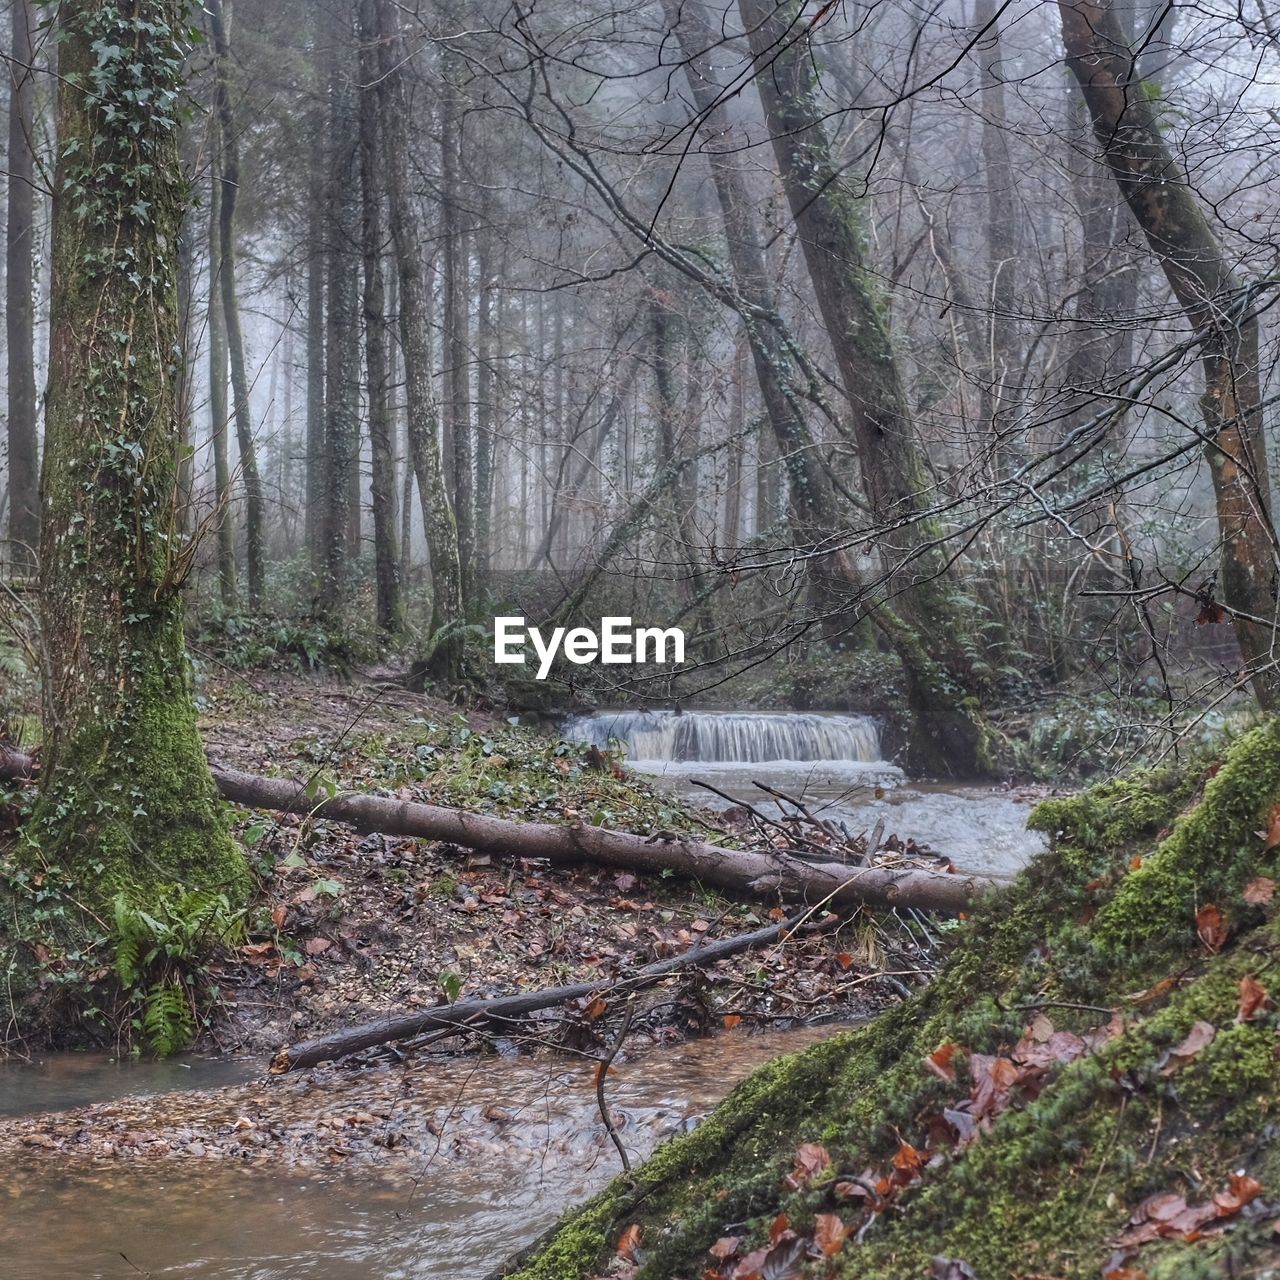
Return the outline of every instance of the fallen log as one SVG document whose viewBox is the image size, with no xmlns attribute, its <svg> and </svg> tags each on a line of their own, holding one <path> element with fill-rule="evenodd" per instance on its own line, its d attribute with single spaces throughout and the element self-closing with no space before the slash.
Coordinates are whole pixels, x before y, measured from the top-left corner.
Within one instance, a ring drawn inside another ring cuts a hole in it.
<svg viewBox="0 0 1280 1280">
<path fill-rule="evenodd" d="M 461 1001 L 412 1014 L 387 1016 L 280 1049 L 272 1059 L 270 1072 L 278 1074 L 338 1059 L 366 1049 L 436 1031 L 466 1032 L 498 1023 L 507 1024 L 538 1011 L 594 995 L 609 996 L 633 992 L 654 985 L 670 975 L 711 964 L 719 960 L 780 941 L 802 927 L 808 910 L 793 914 L 790 918 L 762 929 L 698 945 L 674 957 L 655 962 L 615 982 L 578 983 L 516 995 Z"/>
<path fill-rule="evenodd" d="M 674 872 L 738 894 L 836 905 L 863 903 L 954 913 L 968 909 L 977 895 L 1000 884 L 994 878 L 905 868 L 851 867 L 843 863 L 802 860 L 780 850 L 733 850 L 690 837 L 633 834 L 577 822 L 561 824 L 527 822 L 434 805 L 355 794 L 316 799 L 299 782 L 268 778 L 213 766 L 214 780 L 225 799 L 249 807 L 313 816 L 347 824 L 363 832 L 428 839 L 499 856 L 544 859 L 559 866 L 584 862 L 643 872 Z"/>
<path fill-rule="evenodd" d="M 244 806 L 318 817 L 347 824 L 363 832 L 427 839 L 498 856 L 544 859 L 558 865 L 586 862 L 641 872 L 674 872 L 738 894 L 837 905 L 861 903 L 955 913 L 967 909 L 977 895 L 1001 883 L 989 877 L 906 868 L 858 867 L 795 857 L 783 850 L 733 850 L 688 836 L 631 834 L 578 822 L 559 824 L 527 822 L 440 806 L 357 794 L 314 799 L 299 782 L 244 773 L 214 765 L 211 772 L 223 798 Z M 29 755 L 0 748 L 0 781 L 30 778 L 35 770 Z"/>
</svg>

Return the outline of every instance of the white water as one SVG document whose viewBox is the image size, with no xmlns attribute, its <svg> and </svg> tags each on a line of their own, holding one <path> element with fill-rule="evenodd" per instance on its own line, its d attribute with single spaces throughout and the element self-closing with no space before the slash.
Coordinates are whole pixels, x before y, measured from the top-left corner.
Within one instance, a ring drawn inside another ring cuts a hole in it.
<svg viewBox="0 0 1280 1280">
<path fill-rule="evenodd" d="M 576 717 L 567 722 L 563 733 L 567 740 L 587 742 L 602 748 L 621 745 L 628 762 L 643 769 L 649 763 L 746 764 L 753 763 L 789 763 L 872 764 L 895 769 L 883 759 L 877 722 L 866 716 L 830 714 L 639 711 L 616 711 Z"/>
<path fill-rule="evenodd" d="M 699 805 L 721 809 L 728 801 L 696 784 L 699 778 L 770 816 L 795 812 L 754 786 L 759 781 L 801 799 L 820 817 L 842 823 L 852 836 L 884 822 L 884 834 L 910 838 L 948 857 L 961 869 L 995 875 L 1013 875 L 1045 842 L 1025 827 L 1034 795 L 1016 793 L 1004 788 L 910 783 L 897 765 L 883 759 L 877 723 L 870 717 L 844 714 L 635 711 L 609 711 L 571 718 L 562 730 L 566 741 L 621 748 L 627 767 L 660 778 L 662 786 Z"/>
</svg>

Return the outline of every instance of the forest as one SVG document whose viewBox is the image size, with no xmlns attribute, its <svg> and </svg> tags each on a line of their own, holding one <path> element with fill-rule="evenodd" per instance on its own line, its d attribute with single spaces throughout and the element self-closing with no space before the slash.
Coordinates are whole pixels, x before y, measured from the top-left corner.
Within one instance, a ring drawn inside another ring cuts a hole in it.
<svg viewBox="0 0 1280 1280">
<path fill-rule="evenodd" d="M 46 0 L 8 0 L 0 19 L 4 332 L 0 368 L 0 1272 L 23 1279 L 442 1277 L 446 1280 L 1195 1279 L 1280 1273 L 1280 546 L 1275 519 L 1280 200 L 1280 16 L 1268 0 Z"/>
</svg>

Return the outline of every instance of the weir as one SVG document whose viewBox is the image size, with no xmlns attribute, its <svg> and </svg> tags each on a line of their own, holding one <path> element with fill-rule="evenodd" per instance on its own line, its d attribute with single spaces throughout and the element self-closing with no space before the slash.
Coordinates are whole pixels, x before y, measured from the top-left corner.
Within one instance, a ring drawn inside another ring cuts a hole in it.
<svg viewBox="0 0 1280 1280">
<path fill-rule="evenodd" d="M 875 720 L 866 716 L 840 714 L 688 711 L 680 713 L 665 711 L 609 711 L 574 717 L 565 724 L 562 735 L 570 742 L 585 742 L 603 749 L 621 745 L 629 761 L 734 763 L 811 762 L 882 763 L 880 735 Z"/>
</svg>

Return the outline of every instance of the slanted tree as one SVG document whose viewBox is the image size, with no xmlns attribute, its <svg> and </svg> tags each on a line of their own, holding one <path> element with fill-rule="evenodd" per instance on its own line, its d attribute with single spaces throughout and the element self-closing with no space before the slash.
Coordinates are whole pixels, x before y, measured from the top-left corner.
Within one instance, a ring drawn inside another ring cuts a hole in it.
<svg viewBox="0 0 1280 1280">
<path fill-rule="evenodd" d="M 911 746 L 917 770 L 971 776 L 987 768 L 984 728 L 967 694 L 959 601 L 947 582 L 941 530 L 929 513 L 929 481 L 883 308 L 869 279 L 859 205 L 834 155 L 815 93 L 810 21 L 798 0 L 739 0 L 756 67 L 756 81 L 773 148 L 814 291 L 843 381 L 846 403 L 843 416 L 858 457 L 864 494 L 881 534 L 877 542 L 885 566 L 887 594 L 893 602 L 876 609 L 876 618 L 902 660 L 909 704 L 920 730 Z"/>
<path fill-rule="evenodd" d="M 1079 84 L 1104 159 L 1190 323 L 1200 336 L 1205 388 L 1201 401 L 1205 448 L 1215 492 L 1221 549 L 1221 587 L 1259 703 L 1268 710 L 1280 709 L 1280 671 L 1276 651 L 1280 567 L 1263 426 L 1258 320 L 1245 289 L 1166 141 L 1133 52 L 1115 13 L 1105 4 L 1072 0 L 1059 4 L 1068 63 Z"/>
<path fill-rule="evenodd" d="M 184 68 L 191 43 L 185 0 L 63 0 L 57 10 L 60 71 L 57 94 L 57 156 L 53 218 L 53 283 L 40 580 L 47 667 L 44 690 L 45 752 L 39 800 L 28 831 L 43 860 L 58 863 L 75 878 L 90 909 L 121 892 L 143 904 L 163 885 L 174 882 L 247 896 L 249 873 L 225 826 L 197 730 L 183 633 L 182 584 L 189 558 L 176 513 L 180 368 L 177 285 L 179 233 L 189 193 L 179 160 Z"/>
</svg>

